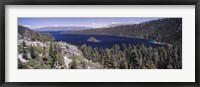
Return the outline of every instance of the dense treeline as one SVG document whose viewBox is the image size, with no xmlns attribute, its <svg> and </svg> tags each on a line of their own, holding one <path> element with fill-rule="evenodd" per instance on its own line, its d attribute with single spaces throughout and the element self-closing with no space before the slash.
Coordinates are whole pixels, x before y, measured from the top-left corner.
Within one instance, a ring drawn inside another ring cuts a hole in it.
<svg viewBox="0 0 200 87">
<path fill-rule="evenodd" d="M 115 35 L 120 36 L 133 37 L 138 38 L 153 39 L 159 42 L 171 44 L 181 45 L 182 39 L 182 18 L 163 18 L 165 19 L 161 19 L 144 22 L 139 24 L 121 25 L 113 27 L 101 28 L 78 31 L 68 32 L 63 32 L 63 34 L 91 34 L 108 35 Z"/>
<path fill-rule="evenodd" d="M 94 62 L 98 62 L 106 68 L 111 69 L 152 69 L 156 68 L 161 69 L 181 69 L 182 67 L 182 52 L 181 48 L 173 47 L 163 47 L 157 48 L 145 47 L 144 45 L 140 45 L 134 46 L 136 45 L 130 45 L 130 43 L 127 47 L 124 43 L 121 47 L 119 45 L 115 45 L 110 49 L 103 49 L 93 48 L 84 44 L 85 45 L 80 46 L 80 48 L 85 58 L 86 58 L 93 61 Z"/>
<path fill-rule="evenodd" d="M 20 39 L 20 38 L 24 39 L 22 38 L 28 38 L 32 41 L 39 41 L 44 42 L 49 41 L 53 41 L 53 36 L 51 34 L 45 33 L 41 33 L 34 31 L 33 31 L 26 27 L 18 25 L 18 34 L 21 35 L 17 37 Z"/>
</svg>

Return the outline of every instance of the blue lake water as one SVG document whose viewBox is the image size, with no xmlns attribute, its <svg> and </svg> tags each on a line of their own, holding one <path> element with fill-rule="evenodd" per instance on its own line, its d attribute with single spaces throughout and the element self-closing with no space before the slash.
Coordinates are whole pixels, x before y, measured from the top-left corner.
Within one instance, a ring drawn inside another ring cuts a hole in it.
<svg viewBox="0 0 200 87">
<path fill-rule="evenodd" d="M 117 36 L 99 35 L 89 35 L 73 34 L 61 34 L 60 35 L 61 31 L 48 31 L 48 33 L 52 34 L 54 37 L 54 41 L 62 41 L 73 44 L 73 45 L 77 45 L 79 46 L 85 44 L 88 46 L 102 48 L 112 48 L 113 45 L 117 44 L 121 46 L 123 43 L 127 45 L 128 47 L 128 44 L 136 45 L 140 44 L 144 44 L 146 46 L 150 47 L 150 46 L 154 48 L 159 47 L 164 45 L 159 44 L 151 43 L 151 41 L 146 39 L 130 38 Z M 93 37 L 100 41 L 101 42 L 88 42 L 87 39 L 91 38 L 89 37 Z M 47 32 L 46 30 L 45 33 Z"/>
</svg>

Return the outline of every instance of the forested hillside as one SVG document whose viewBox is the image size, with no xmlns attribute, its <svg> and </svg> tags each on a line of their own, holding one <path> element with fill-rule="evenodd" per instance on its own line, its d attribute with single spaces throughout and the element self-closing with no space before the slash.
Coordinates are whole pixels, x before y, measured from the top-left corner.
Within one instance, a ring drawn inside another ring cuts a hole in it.
<svg viewBox="0 0 200 87">
<path fill-rule="evenodd" d="M 144 22 L 139 24 L 121 25 L 113 27 L 101 28 L 92 29 L 79 31 L 69 32 L 64 32 L 61 34 L 90 34 L 107 35 L 113 35 L 129 37 L 139 38 L 152 39 L 157 41 L 158 42 L 166 43 L 171 44 L 181 45 L 182 39 L 182 18 L 163 18 L 165 19 L 161 19 Z"/>
<path fill-rule="evenodd" d="M 28 27 L 20 26 L 19 24 L 18 29 L 18 38 L 21 39 L 26 39 L 26 38 L 31 40 L 32 41 L 39 41 L 43 42 L 48 41 L 53 41 L 53 36 L 50 34 L 46 33 L 42 33 L 36 32 L 27 28 Z"/>
</svg>

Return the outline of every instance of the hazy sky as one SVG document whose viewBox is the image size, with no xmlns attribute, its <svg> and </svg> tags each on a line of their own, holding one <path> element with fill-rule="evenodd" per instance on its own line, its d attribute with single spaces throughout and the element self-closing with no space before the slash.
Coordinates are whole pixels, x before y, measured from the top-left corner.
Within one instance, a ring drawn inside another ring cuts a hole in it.
<svg viewBox="0 0 200 87">
<path fill-rule="evenodd" d="M 152 20 L 156 20 L 160 18 L 113 18 L 109 17 L 107 18 L 18 18 L 18 25 L 22 25 L 28 27 L 32 29 L 36 28 L 47 27 L 65 26 L 77 26 L 88 27 L 92 27 L 96 28 L 99 27 L 105 27 L 112 24 L 133 24 L 142 22 Z"/>
</svg>

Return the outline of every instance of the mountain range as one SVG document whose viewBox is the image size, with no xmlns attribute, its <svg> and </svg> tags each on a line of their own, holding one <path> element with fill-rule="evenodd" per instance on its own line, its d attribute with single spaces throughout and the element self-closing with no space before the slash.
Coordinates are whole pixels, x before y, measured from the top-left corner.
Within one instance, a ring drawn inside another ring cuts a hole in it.
<svg viewBox="0 0 200 87">
<path fill-rule="evenodd" d="M 123 25 L 113 26 L 109 27 L 99 28 L 84 30 L 74 31 L 70 31 L 62 32 L 62 34 L 86 34 L 103 35 L 109 35 L 120 36 L 136 38 L 152 39 L 157 41 L 159 42 L 172 44 L 177 43 L 181 44 L 182 40 L 182 18 L 165 18 L 161 19 L 155 20 L 143 22 L 138 24 L 131 24 Z"/>
<path fill-rule="evenodd" d="M 31 30 L 38 31 L 76 31 L 88 29 L 92 29 L 89 27 L 85 27 L 71 26 L 57 26 L 53 27 L 45 27 L 34 29 Z"/>
</svg>

